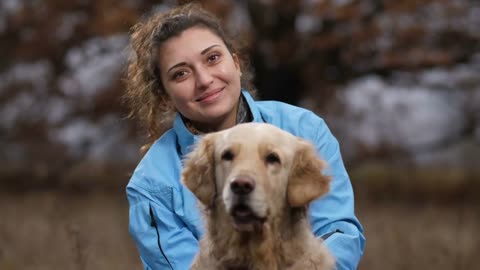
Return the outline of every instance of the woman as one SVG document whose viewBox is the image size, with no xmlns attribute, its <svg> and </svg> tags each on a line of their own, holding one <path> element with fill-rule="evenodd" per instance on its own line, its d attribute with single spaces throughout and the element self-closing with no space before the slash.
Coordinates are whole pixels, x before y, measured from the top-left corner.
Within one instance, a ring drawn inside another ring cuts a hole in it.
<svg viewBox="0 0 480 270">
<path fill-rule="evenodd" d="M 238 51 L 224 32 L 218 19 L 198 6 L 190 4 L 178 7 L 167 12 L 155 14 L 134 26 L 131 41 L 135 55 L 129 60 L 126 99 L 131 107 L 131 114 L 139 119 L 147 128 L 150 140 L 146 154 L 138 165 L 127 187 L 127 194 L 130 206 L 130 231 L 137 245 L 145 269 L 188 269 L 198 249 L 198 242 L 203 232 L 202 223 L 195 198 L 180 182 L 182 160 L 202 134 L 225 129 L 244 122 L 267 122 L 314 143 L 318 152 L 329 164 L 330 168 L 327 173 L 333 176 L 330 193 L 312 204 L 310 212 L 311 226 L 315 235 L 322 238 L 336 259 L 338 269 L 356 269 L 363 252 L 365 241 L 361 226 L 354 213 L 353 191 L 339 151 L 339 145 L 321 118 L 307 110 L 278 102 L 270 101 L 256 102 L 252 97 L 251 76 Z"/>
</svg>

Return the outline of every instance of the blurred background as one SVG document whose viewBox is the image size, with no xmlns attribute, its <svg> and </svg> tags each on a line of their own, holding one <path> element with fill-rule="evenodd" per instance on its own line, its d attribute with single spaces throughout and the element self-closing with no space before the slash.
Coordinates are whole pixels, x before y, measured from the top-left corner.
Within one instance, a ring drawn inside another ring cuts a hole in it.
<svg viewBox="0 0 480 270">
<path fill-rule="evenodd" d="M 341 143 L 343 156 L 355 190 L 356 213 L 364 225 L 368 244 L 359 269 L 478 269 L 480 210 L 480 1 L 474 0 L 292 0 L 286 1 L 210 0 L 201 2 L 225 21 L 229 29 L 246 44 L 256 75 L 256 84 L 262 99 L 276 99 L 311 109 L 323 117 Z M 0 269 L 141 269 L 136 248 L 128 233 L 128 208 L 124 188 L 134 167 L 141 157 L 139 149 L 146 136 L 136 123 L 126 119 L 127 110 L 121 103 L 130 27 L 147 11 L 169 9 L 177 1 L 130 0 L 1 0 L 0 8 Z"/>
</svg>

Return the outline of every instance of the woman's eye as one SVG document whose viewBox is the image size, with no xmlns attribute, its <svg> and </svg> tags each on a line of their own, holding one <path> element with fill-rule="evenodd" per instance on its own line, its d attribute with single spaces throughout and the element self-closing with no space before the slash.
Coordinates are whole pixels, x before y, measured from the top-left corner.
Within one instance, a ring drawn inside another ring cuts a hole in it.
<svg viewBox="0 0 480 270">
<path fill-rule="evenodd" d="M 213 63 L 219 60 L 220 56 L 219 54 L 214 54 L 210 55 L 207 59 L 207 60 L 209 63 Z"/>
<path fill-rule="evenodd" d="M 185 76 L 188 73 L 185 71 L 177 71 L 179 72 L 175 72 L 172 77 L 174 79 L 179 79 Z"/>
</svg>

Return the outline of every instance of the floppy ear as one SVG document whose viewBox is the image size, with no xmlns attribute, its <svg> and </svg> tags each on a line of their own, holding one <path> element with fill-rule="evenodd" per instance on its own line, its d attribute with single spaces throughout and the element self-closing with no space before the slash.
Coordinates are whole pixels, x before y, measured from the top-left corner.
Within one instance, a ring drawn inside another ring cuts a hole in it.
<svg viewBox="0 0 480 270">
<path fill-rule="evenodd" d="M 207 206 L 211 204 L 215 195 L 215 171 L 214 167 L 215 163 L 214 158 L 214 134 L 206 134 L 195 147 L 195 149 L 187 156 L 182 174 L 182 182 L 200 201 L 202 203 Z"/>
<path fill-rule="evenodd" d="M 293 162 L 287 189 L 287 199 L 289 204 L 294 207 L 302 206 L 306 205 L 312 201 L 327 193 L 329 190 L 330 177 L 322 174 L 322 170 L 326 167 L 326 161 L 320 160 L 315 151 L 313 145 L 305 141 L 299 139 L 299 143 L 295 158 Z"/>
</svg>

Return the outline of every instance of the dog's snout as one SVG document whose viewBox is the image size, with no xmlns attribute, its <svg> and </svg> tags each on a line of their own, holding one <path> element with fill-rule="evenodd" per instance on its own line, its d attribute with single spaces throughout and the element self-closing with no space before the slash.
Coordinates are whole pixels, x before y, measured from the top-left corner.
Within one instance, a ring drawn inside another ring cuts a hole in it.
<svg viewBox="0 0 480 270">
<path fill-rule="evenodd" d="M 255 183 L 253 179 L 249 177 L 237 177 L 231 182 L 230 187 L 232 192 L 237 195 L 246 195 L 250 193 L 254 190 L 255 186 Z"/>
</svg>

